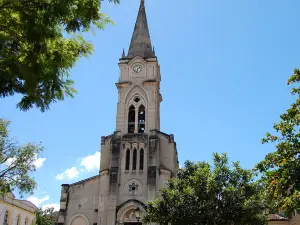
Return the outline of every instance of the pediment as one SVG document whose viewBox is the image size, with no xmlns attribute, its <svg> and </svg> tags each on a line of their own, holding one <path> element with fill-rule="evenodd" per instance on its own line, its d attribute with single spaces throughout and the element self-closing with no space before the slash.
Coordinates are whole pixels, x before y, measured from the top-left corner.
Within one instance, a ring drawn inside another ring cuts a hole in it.
<svg viewBox="0 0 300 225">
<path fill-rule="evenodd" d="M 143 58 L 140 56 L 138 55 L 136 56 L 132 59 L 129 61 L 128 65 L 131 66 L 136 63 L 140 63 L 144 65 L 144 67 L 147 63 L 147 61 Z"/>
</svg>

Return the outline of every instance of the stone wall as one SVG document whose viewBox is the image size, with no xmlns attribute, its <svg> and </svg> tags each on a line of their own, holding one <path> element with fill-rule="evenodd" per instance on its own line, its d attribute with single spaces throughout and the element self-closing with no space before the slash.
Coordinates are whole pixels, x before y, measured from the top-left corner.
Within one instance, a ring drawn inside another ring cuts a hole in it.
<svg viewBox="0 0 300 225">
<path fill-rule="evenodd" d="M 269 220 L 268 225 L 300 225 L 300 215 L 298 215 L 289 220 L 278 220 L 270 221 Z"/>
<path fill-rule="evenodd" d="M 298 215 L 294 217 L 291 219 L 291 221 L 290 225 L 300 225 L 300 215 Z"/>
<path fill-rule="evenodd" d="M 61 200 L 61 204 L 59 216 L 59 223 L 67 225 L 70 224 L 77 223 L 82 220 L 87 220 L 86 224 L 92 224 L 97 223 L 98 219 L 99 190 L 99 176 L 96 176 L 67 186 L 63 184 L 62 191 Z"/>
</svg>

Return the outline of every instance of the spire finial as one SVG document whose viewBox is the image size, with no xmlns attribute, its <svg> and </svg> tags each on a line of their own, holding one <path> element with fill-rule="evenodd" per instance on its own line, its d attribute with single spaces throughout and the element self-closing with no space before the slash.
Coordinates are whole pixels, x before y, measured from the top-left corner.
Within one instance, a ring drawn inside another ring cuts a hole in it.
<svg viewBox="0 0 300 225">
<path fill-rule="evenodd" d="M 144 58 L 148 58 L 155 57 L 155 55 L 152 50 L 151 40 L 150 37 L 147 20 L 146 13 L 145 4 L 144 6 L 145 0 L 141 0 L 138 14 L 135 26 L 127 56 L 128 58 L 132 58 L 138 55 Z"/>
<path fill-rule="evenodd" d="M 125 58 L 125 51 L 123 47 L 122 58 Z"/>
</svg>

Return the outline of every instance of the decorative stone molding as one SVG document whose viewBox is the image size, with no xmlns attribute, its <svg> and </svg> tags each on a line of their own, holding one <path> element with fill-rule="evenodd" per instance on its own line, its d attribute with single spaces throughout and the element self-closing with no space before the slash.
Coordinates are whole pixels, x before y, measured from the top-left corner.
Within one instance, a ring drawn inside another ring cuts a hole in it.
<svg viewBox="0 0 300 225">
<path fill-rule="evenodd" d="M 142 64 L 145 65 L 147 64 L 147 61 L 142 57 L 138 55 L 136 56 L 129 61 L 128 65 L 131 66 L 133 66 L 136 62 L 137 64 L 137 62 Z"/>
<path fill-rule="evenodd" d="M 60 185 L 62 186 L 65 192 L 67 192 L 70 186 L 69 184 L 64 184 Z"/>
<path fill-rule="evenodd" d="M 100 176 L 104 176 L 109 174 L 109 170 L 107 169 L 105 170 L 100 171 L 99 175 L 100 173 Z"/>
<path fill-rule="evenodd" d="M 132 215 L 132 211 L 137 209 L 138 208 L 143 212 L 145 211 L 146 207 L 145 203 L 135 200 L 131 199 L 133 200 L 129 200 L 123 203 L 117 207 L 117 221 L 120 222 L 137 222 L 136 218 L 133 216 Z"/>
<path fill-rule="evenodd" d="M 148 86 L 158 86 L 159 87 L 160 86 L 160 82 L 155 80 L 146 80 L 148 81 L 144 81 L 143 84 L 143 85 Z"/>
<path fill-rule="evenodd" d="M 142 184 L 139 180 L 135 179 L 130 179 L 132 180 L 127 181 L 127 184 L 126 182 L 124 189 L 125 187 L 125 193 L 129 196 L 137 196 L 141 195 L 143 190 L 142 189 Z"/>
<path fill-rule="evenodd" d="M 132 82 L 119 82 L 121 83 L 117 83 L 115 84 L 118 89 L 120 88 L 124 88 L 129 86 L 131 83 Z"/>
<path fill-rule="evenodd" d="M 102 136 L 101 139 L 101 145 L 105 145 L 107 140 L 108 140 L 115 135 L 116 131 L 115 133 L 108 136 Z"/>
<path fill-rule="evenodd" d="M 131 90 L 127 92 L 127 93 L 124 97 L 126 103 L 126 107 L 129 108 L 128 103 L 132 100 L 133 100 L 132 98 L 136 96 L 141 96 L 143 98 L 145 105 L 144 105 L 147 109 L 148 97 L 148 96 L 146 92 L 143 87 L 139 86 L 140 85 L 135 85 L 135 86 L 131 88 Z"/>
<path fill-rule="evenodd" d="M 74 220 L 79 217 L 83 219 L 84 220 L 86 224 L 84 225 L 89 225 L 89 222 L 86 216 L 85 215 L 81 213 L 78 213 L 74 215 L 70 220 L 68 224 L 69 225 L 71 225 Z"/>
<path fill-rule="evenodd" d="M 123 141 L 127 143 L 138 143 L 142 142 L 146 144 L 148 141 L 148 135 L 144 133 L 143 134 L 137 133 L 133 133 L 135 134 L 127 134 L 123 136 Z"/>
<path fill-rule="evenodd" d="M 124 148 L 125 150 L 130 149 L 131 149 L 131 143 L 128 143 L 128 142 L 124 144 Z"/>
<path fill-rule="evenodd" d="M 138 143 L 132 143 L 132 149 L 138 149 Z"/>
<path fill-rule="evenodd" d="M 139 143 L 138 149 L 145 149 L 146 144 L 144 143 Z"/>
<path fill-rule="evenodd" d="M 133 94 L 129 101 L 127 103 L 127 108 L 128 108 L 132 105 L 134 106 L 137 111 L 142 104 L 145 108 L 147 105 L 147 103 L 143 95 L 139 94 L 140 93 L 137 93 Z M 137 98 L 141 99 L 137 102 L 135 101 Z"/>
</svg>

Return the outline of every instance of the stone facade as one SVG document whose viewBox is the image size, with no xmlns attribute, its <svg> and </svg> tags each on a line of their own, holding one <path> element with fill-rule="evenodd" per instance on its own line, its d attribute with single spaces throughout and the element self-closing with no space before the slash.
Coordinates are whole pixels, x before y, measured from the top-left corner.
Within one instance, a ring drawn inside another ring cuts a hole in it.
<svg viewBox="0 0 300 225">
<path fill-rule="evenodd" d="M 293 216 L 291 219 L 286 218 L 276 214 L 273 214 L 269 215 L 268 225 L 300 225 L 300 216 L 298 215 Z"/>
<path fill-rule="evenodd" d="M 160 68 L 155 52 L 152 46 L 147 21 L 144 1 L 142 0 L 127 57 L 124 52 L 119 62 L 120 74 L 119 80 L 116 84 L 118 91 L 118 99 L 116 121 L 116 130 L 113 134 L 101 138 L 101 159 L 99 175 L 73 184 L 62 184 L 59 219 L 59 224 L 70 225 L 113 225 L 121 223 L 129 223 L 133 225 L 137 222 L 134 213 L 137 208 L 144 212 L 146 201 L 155 199 L 158 195 L 159 191 L 165 184 L 170 177 L 174 176 L 174 172 L 178 167 L 178 158 L 174 136 L 166 134 L 160 131 L 160 105 L 162 98 L 160 91 L 160 83 L 161 79 Z"/>
<path fill-rule="evenodd" d="M 12 193 L 8 193 L 8 194 L 4 196 L 0 196 L 0 224 L 3 225 L 30 225 L 34 224 L 35 220 L 35 210 L 37 209 L 35 205 L 28 201 L 15 199 L 14 195 Z"/>
</svg>

